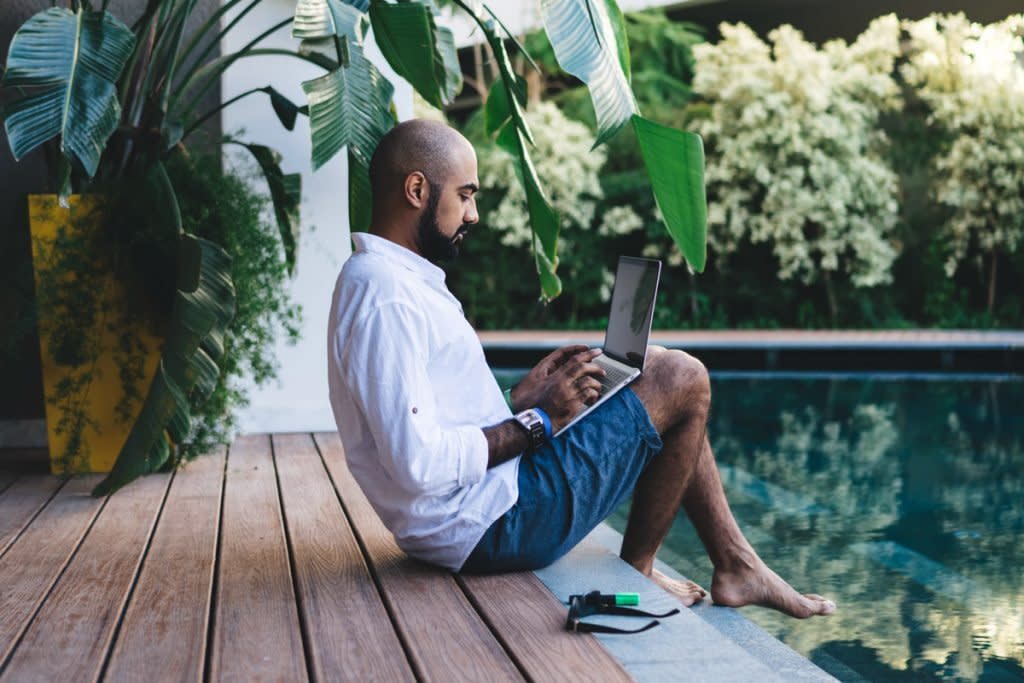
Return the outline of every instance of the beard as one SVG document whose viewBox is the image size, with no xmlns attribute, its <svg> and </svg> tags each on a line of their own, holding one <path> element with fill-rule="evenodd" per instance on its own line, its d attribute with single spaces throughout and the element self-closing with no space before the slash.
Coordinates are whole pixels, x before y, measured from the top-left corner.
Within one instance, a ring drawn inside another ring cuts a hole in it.
<svg viewBox="0 0 1024 683">
<path fill-rule="evenodd" d="M 440 186 L 430 185 L 430 195 L 426 209 L 420 216 L 417 227 L 417 245 L 422 256 L 432 262 L 444 262 L 453 260 L 459 255 L 461 238 L 468 232 L 469 224 L 463 224 L 453 236 L 449 237 L 443 234 L 437 220 L 437 212 L 441 191 Z"/>
</svg>

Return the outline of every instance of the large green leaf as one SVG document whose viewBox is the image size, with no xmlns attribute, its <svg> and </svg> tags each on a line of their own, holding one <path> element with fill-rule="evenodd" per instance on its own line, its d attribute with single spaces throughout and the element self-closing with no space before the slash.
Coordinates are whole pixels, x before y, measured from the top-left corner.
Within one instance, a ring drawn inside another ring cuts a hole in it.
<svg viewBox="0 0 1024 683">
<path fill-rule="evenodd" d="M 493 52 L 500 77 L 496 83 L 500 83 L 505 92 L 504 100 L 508 105 L 509 113 L 516 126 L 531 145 L 536 144 L 524 115 L 525 99 L 525 87 L 521 85 L 522 79 L 515 72 L 504 43 L 498 31 L 498 25 L 494 19 L 483 16 L 484 6 L 477 0 L 452 0 L 455 4 L 467 12 L 481 30 Z"/>
<path fill-rule="evenodd" d="M 462 79 L 452 32 L 448 29 L 438 30 L 431 8 L 418 2 L 389 3 L 382 0 L 372 0 L 369 12 L 376 40 L 382 53 L 396 73 L 407 80 L 426 101 L 440 109 L 451 102 L 461 87 Z"/>
<path fill-rule="evenodd" d="M 348 187 L 349 221 L 350 232 L 364 232 L 369 230 L 372 217 L 372 189 L 369 177 L 368 167 L 363 164 L 349 149 L 348 158 Z"/>
<path fill-rule="evenodd" d="M 191 425 L 189 401 L 193 391 L 201 400 L 209 395 L 216 383 L 219 372 L 216 362 L 223 350 L 223 335 L 235 312 L 235 296 L 230 274 L 230 256 L 214 243 L 183 233 L 180 237 L 178 286 L 167 337 L 158 368 L 139 414 L 110 474 L 93 491 L 94 496 L 107 495 L 139 476 L 156 471 L 166 463 L 170 455 L 169 442 L 181 443 L 190 436 Z"/>
<path fill-rule="evenodd" d="M 271 86 L 265 86 L 261 90 L 270 96 L 272 107 L 284 127 L 289 131 L 293 130 L 297 117 L 300 112 L 300 107 L 298 106 Z"/>
<path fill-rule="evenodd" d="M 642 155 L 652 186 L 655 198 L 663 216 L 668 231 L 693 269 L 702 273 L 706 260 L 706 201 L 704 181 L 704 156 L 702 139 L 698 135 L 665 126 L 635 115 L 632 120 Z"/>
<path fill-rule="evenodd" d="M 134 48 L 135 40 L 130 30 L 109 12 L 72 11 L 55 7 L 33 15 L 17 32 L 11 42 L 3 85 L 28 89 L 29 94 L 9 104 L 5 109 L 5 126 L 14 157 L 18 159 L 48 140 L 60 134 L 62 153 L 80 162 L 90 177 L 94 175 L 109 137 L 117 128 L 121 114 L 116 87 L 116 82 Z"/>
<path fill-rule="evenodd" d="M 515 72 L 504 43 L 497 31 L 496 26 L 493 20 L 488 19 L 480 21 L 479 25 L 482 29 L 495 57 L 499 72 L 501 84 L 505 91 L 505 101 L 509 108 L 509 115 L 517 129 L 521 132 L 526 141 L 531 145 L 535 144 L 533 136 L 525 117 L 524 109 L 525 105 L 525 91 L 521 83 L 521 78 Z"/>
<path fill-rule="evenodd" d="M 556 273 L 558 265 L 557 252 L 560 218 L 546 197 L 529 154 L 528 146 L 534 143 L 524 112 L 526 97 L 525 82 L 513 70 L 504 42 L 498 33 L 495 21 L 482 16 L 479 4 L 468 0 L 455 0 L 457 4 L 471 16 L 483 32 L 494 53 L 500 77 L 492 86 L 485 109 L 485 124 L 488 134 L 500 129 L 497 144 L 514 158 L 516 173 L 526 196 L 528 214 L 533 235 L 533 249 L 537 271 L 540 279 L 542 300 L 551 300 L 561 293 L 561 283 Z"/>
<path fill-rule="evenodd" d="M 501 79 L 496 80 L 491 87 L 484 108 L 485 129 L 489 135 L 493 135 L 503 127 L 511 119 L 511 107 L 507 97 L 510 90 L 521 106 L 526 104 L 527 87 L 526 80 L 517 75 L 514 87 L 509 89 Z"/>
<path fill-rule="evenodd" d="M 607 0 L 542 0 L 541 4 L 546 32 L 560 66 L 567 72 L 578 78 L 587 85 L 595 111 L 598 127 L 598 134 L 595 147 L 611 138 L 639 111 L 621 63 L 616 31 L 608 12 Z"/>
<path fill-rule="evenodd" d="M 250 152 L 259 165 L 268 185 L 289 273 L 294 273 L 300 225 L 301 184 L 301 173 L 284 174 L 280 166 L 282 158 L 278 152 L 266 146 L 229 140 L 230 143 L 242 146 Z"/>
<path fill-rule="evenodd" d="M 301 83 L 308 97 L 312 145 L 313 168 L 318 169 L 346 145 L 362 164 L 368 167 L 371 156 L 381 138 L 395 123 L 389 108 L 394 88 L 365 57 L 360 46 L 349 44 L 350 59 L 348 66 L 334 70 L 320 77 Z"/>
<path fill-rule="evenodd" d="M 349 2 L 341 0 L 299 0 L 296 5 L 293 22 L 292 36 L 299 39 L 315 39 L 339 36 L 345 36 L 352 42 L 361 44 L 366 33 L 367 23 L 365 13 L 369 4 L 368 0 Z"/>
<path fill-rule="evenodd" d="M 610 24 L 614 32 L 618 60 L 621 68 L 628 82 L 631 82 L 631 62 L 629 45 L 624 15 L 614 0 L 603 0 Z"/>
<path fill-rule="evenodd" d="M 534 237 L 534 252 L 537 270 L 541 280 L 542 297 L 547 300 L 557 297 L 561 291 L 561 284 L 556 274 L 558 263 L 557 248 L 560 225 L 559 216 L 546 197 L 527 149 L 526 142 L 522 132 L 510 122 L 501 132 L 497 139 L 498 145 L 514 157 L 516 173 L 525 192 L 529 218 Z"/>
<path fill-rule="evenodd" d="M 438 78 L 444 85 L 443 98 L 446 103 L 452 102 L 461 90 L 463 85 L 463 77 L 462 70 L 458 55 L 458 50 L 452 30 L 440 25 L 436 30 L 436 48 L 441 60 L 439 65 L 435 65 L 435 69 L 439 67 L 443 74 L 439 73 Z"/>
</svg>

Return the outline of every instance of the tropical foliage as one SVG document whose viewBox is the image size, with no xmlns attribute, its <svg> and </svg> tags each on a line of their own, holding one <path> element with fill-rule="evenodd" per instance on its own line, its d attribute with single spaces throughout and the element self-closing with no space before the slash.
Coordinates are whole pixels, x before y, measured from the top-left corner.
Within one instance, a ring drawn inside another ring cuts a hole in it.
<svg viewBox="0 0 1024 683">
<path fill-rule="evenodd" d="M 350 222 L 353 229 L 365 229 L 369 219 L 368 165 L 377 142 L 394 123 L 391 105 L 393 87 L 364 55 L 364 42 L 371 26 L 385 59 L 428 103 L 443 107 L 459 92 L 462 80 L 451 32 L 437 24 L 437 7 L 432 1 L 340 0 L 297 0 L 294 17 L 286 17 L 234 53 L 211 57 L 220 39 L 263 0 L 226 0 L 215 14 L 186 41 L 185 29 L 197 0 L 149 0 L 141 17 L 130 28 L 106 9 L 110 0 L 68 0 L 68 7 L 55 6 L 32 17 L 15 33 L 1 85 L 16 94 L 2 114 L 15 158 L 47 145 L 54 159 L 52 185 L 64 202 L 70 193 L 108 188 L 127 178 L 148 178 L 176 246 L 167 252 L 177 274 L 159 368 L 114 471 L 96 492 L 105 492 L 174 461 L 173 445 L 189 441 L 194 429 L 190 406 L 211 396 L 224 362 L 224 334 L 237 309 L 229 256 L 222 246 L 187 231 L 167 164 L 176 156 L 186 156 L 189 139 L 219 110 L 249 96 L 265 94 L 284 126 L 290 130 L 299 114 L 310 117 L 313 168 L 318 168 L 345 148 L 349 164 Z M 544 0 L 541 5 L 545 26 L 559 64 L 588 85 L 598 126 L 594 146 L 610 141 L 627 125 L 632 128 L 667 230 L 697 271 L 705 264 L 702 144 L 696 135 L 642 118 L 630 85 L 629 54 L 623 17 L 613 0 Z M 558 243 L 561 221 L 539 179 L 530 154 L 536 140 L 524 114 L 527 104 L 520 77 L 514 72 L 506 37 L 491 11 L 476 0 L 456 0 L 453 4 L 473 18 L 494 55 L 499 73 L 488 99 L 485 130 L 510 157 L 523 191 L 531 229 L 531 245 L 544 300 L 560 294 Z M 323 75 L 302 83 L 308 102 L 300 107 L 270 87 L 253 89 L 202 112 L 204 98 L 224 71 L 239 60 L 259 54 L 302 59 L 323 68 Z M 230 139 L 248 149 L 266 176 L 288 265 L 294 264 L 300 187 L 297 176 L 282 173 L 276 153 L 260 145 Z M 261 40 L 288 24 L 299 43 L 294 50 L 260 47 Z"/>
<path fill-rule="evenodd" d="M 990 314 L 994 308 L 999 255 L 1015 253 L 1024 240 L 1024 106 L 1024 15 L 1012 16 L 1003 21 L 985 26 L 969 21 L 962 15 L 934 16 L 915 22 L 904 22 L 912 46 L 906 63 L 900 68 L 901 75 L 930 110 L 929 122 L 952 140 L 948 147 L 935 156 L 932 167 L 935 179 L 932 196 L 951 211 L 941 230 L 948 246 L 945 272 L 950 278 L 972 253 L 986 256 L 988 274 L 987 309 Z"/>
<path fill-rule="evenodd" d="M 1018 17 L 985 28 L 961 18 L 936 16 L 919 22 L 902 22 L 892 16 L 879 18 L 855 41 L 813 46 L 789 26 L 761 38 L 742 25 L 722 25 L 717 43 L 701 45 L 701 31 L 652 10 L 624 16 L 631 49 L 631 76 L 637 102 L 661 122 L 700 131 L 708 147 L 709 268 L 698 278 L 660 225 L 661 212 L 642 182 L 642 161 L 629 134 L 614 138 L 596 170 L 601 192 L 586 191 L 575 199 L 582 208 L 596 204 L 590 225 L 564 224 L 565 238 L 589 268 L 566 267 L 570 280 L 561 299 L 543 310 L 524 300 L 509 263 L 490 256 L 490 248 L 508 254 L 511 208 L 518 195 L 494 172 L 496 184 L 484 199 L 483 223 L 501 230 L 502 247 L 481 231 L 465 246 L 469 256 L 448 274 L 455 292 L 469 302 L 465 311 L 481 327 L 603 326 L 610 271 L 619 253 L 638 253 L 665 260 L 656 324 L 666 327 L 988 327 L 1024 325 L 1024 306 L 1009 284 L 1024 274 L 1024 251 L 1018 247 L 1021 154 L 1019 115 L 1024 98 L 1014 91 L 1023 71 Z M 542 33 L 525 39 L 545 74 L 541 85 L 571 122 L 557 125 L 568 142 L 573 119 L 597 130 L 585 90 L 559 72 Z M 555 149 L 547 160 L 537 148 L 536 161 L 543 181 L 567 190 L 583 184 L 578 162 Z M 478 121 L 472 116 L 464 128 L 472 135 Z M 991 62 L 982 43 L 999 53 Z"/>
<path fill-rule="evenodd" d="M 721 42 L 696 46 L 697 69 L 693 88 L 711 104 L 706 118 L 697 126 L 712 150 L 708 167 L 708 189 L 710 196 L 709 241 L 719 258 L 718 267 L 727 268 L 726 258 L 746 240 L 770 244 L 782 280 L 797 277 L 809 284 L 821 278 L 827 286 L 832 319 L 839 315 L 831 280 L 843 274 L 858 288 L 888 283 L 896 251 L 893 235 L 898 216 L 898 181 L 886 158 L 886 139 L 879 126 L 883 113 L 899 105 L 898 87 L 891 74 L 899 48 L 899 21 L 891 15 L 875 20 L 852 46 L 836 40 L 818 50 L 788 25 L 772 31 L 766 44 L 744 25 L 723 25 Z"/>
<path fill-rule="evenodd" d="M 529 86 L 527 118 L 537 134 L 533 157 L 541 181 L 561 215 L 560 249 L 573 256 L 561 264 L 559 272 L 568 285 L 560 297 L 541 307 L 519 274 L 519 264 L 529 257 L 525 199 L 508 172 L 510 157 L 490 142 L 483 127 L 487 106 L 469 118 L 462 129 L 479 148 L 481 179 L 488 190 L 480 195 L 482 226 L 464 246 L 465 257 L 448 270 L 448 283 L 462 300 L 473 323 L 487 327 L 601 325 L 617 253 L 639 253 L 650 243 L 671 245 L 671 260 L 678 265 L 685 257 L 664 227 L 663 215 L 651 191 L 647 169 L 633 125 L 625 127 L 605 145 L 588 150 L 599 131 L 589 90 L 560 67 L 545 31 L 527 35 L 523 42 L 537 66 L 537 70 L 524 61 L 519 68 Z M 697 26 L 671 22 L 661 10 L 652 10 L 623 16 L 630 52 L 631 84 L 637 105 L 653 122 L 683 128 L 693 62 L 690 47 L 703 39 Z M 542 97 L 557 107 L 541 102 Z"/>
<path fill-rule="evenodd" d="M 526 112 L 526 120 L 534 131 L 535 168 L 553 207 L 561 217 L 561 239 L 564 248 L 565 230 L 575 228 L 589 228 L 594 219 L 598 199 L 603 195 L 598 174 L 605 162 L 606 154 L 604 148 L 592 149 L 593 135 L 584 124 L 570 120 L 552 102 L 541 102 Z M 484 190 L 498 190 L 502 196 L 501 201 L 485 215 L 487 228 L 501 231 L 501 244 L 517 247 L 529 247 L 532 239 L 527 212 L 526 196 L 520 185 L 507 183 L 514 175 L 515 159 L 498 146 L 489 142 L 485 136 L 474 135 L 479 159 L 481 185 Z"/>
</svg>

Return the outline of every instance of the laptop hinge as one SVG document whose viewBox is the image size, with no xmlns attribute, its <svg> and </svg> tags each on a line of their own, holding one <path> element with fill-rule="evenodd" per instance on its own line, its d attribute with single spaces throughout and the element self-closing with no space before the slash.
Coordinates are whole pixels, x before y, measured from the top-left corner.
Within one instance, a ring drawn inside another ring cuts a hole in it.
<svg viewBox="0 0 1024 683">
<path fill-rule="evenodd" d="M 614 353 L 602 349 L 602 355 L 615 361 L 627 367 L 634 368 L 643 370 L 642 368 L 632 364 L 627 360 L 623 358 L 618 356 Z"/>
</svg>

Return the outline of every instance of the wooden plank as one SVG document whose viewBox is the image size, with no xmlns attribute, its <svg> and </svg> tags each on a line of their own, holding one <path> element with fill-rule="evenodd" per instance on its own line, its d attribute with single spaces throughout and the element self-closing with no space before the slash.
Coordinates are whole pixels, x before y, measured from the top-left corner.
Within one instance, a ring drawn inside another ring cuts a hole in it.
<svg viewBox="0 0 1024 683">
<path fill-rule="evenodd" d="M 323 681 L 346 680 L 413 681 L 412 671 L 319 455 L 310 434 L 273 436 L 274 453 L 292 554 L 313 678 Z"/>
<path fill-rule="evenodd" d="M 209 678 L 213 680 L 261 681 L 265 680 L 304 681 L 308 679 L 271 451 L 269 435 L 238 437 L 229 451 L 224 497 L 221 542 Z"/>
<path fill-rule="evenodd" d="M 21 478 L 0 494 L 0 556 L 2 556 L 15 539 L 30 522 L 39 510 L 43 508 L 65 481 L 63 478 L 44 475 L 28 475 Z"/>
<path fill-rule="evenodd" d="M 0 675 L 4 664 L 34 614 L 69 561 L 103 504 L 103 500 L 92 498 L 88 493 L 101 480 L 99 476 L 72 478 L 49 503 L 0 560 L 0 644 Z"/>
<path fill-rule="evenodd" d="M 630 681 L 634 680 L 592 635 L 567 632 L 564 627 L 567 609 L 532 572 L 482 576 L 460 575 L 458 581 L 468 593 L 477 609 L 483 614 L 504 645 L 530 679 L 540 682 L 578 681 L 585 683 L 596 680 L 607 681 Z"/>
<path fill-rule="evenodd" d="M 449 572 L 411 560 L 399 549 L 348 471 L 340 439 L 336 433 L 315 434 L 316 441 L 344 505 L 349 520 L 360 539 L 382 589 L 385 601 L 403 638 L 417 673 L 424 680 L 449 681 L 477 681 L 522 680 L 522 675 L 470 603 Z"/>
<path fill-rule="evenodd" d="M 217 543 L 226 448 L 219 448 L 213 453 L 199 458 L 180 468 L 176 474 L 125 615 L 104 676 L 105 681 L 151 680 L 170 681 L 201 681 L 205 660 Z"/>
<path fill-rule="evenodd" d="M 95 681 L 98 677 L 163 501 L 171 475 L 157 474 L 143 477 L 112 494 L 72 560 L 35 617 L 15 651 L 0 681 L 46 680 L 75 681 Z"/>
</svg>

